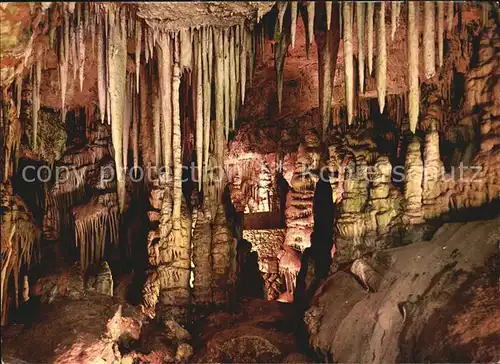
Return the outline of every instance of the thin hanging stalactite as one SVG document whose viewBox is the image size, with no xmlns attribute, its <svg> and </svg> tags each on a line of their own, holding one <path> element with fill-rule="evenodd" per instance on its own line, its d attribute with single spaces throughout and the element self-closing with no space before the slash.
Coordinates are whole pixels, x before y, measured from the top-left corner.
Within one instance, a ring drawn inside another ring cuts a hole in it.
<svg viewBox="0 0 500 364">
<path fill-rule="evenodd" d="M 435 23 L 434 10 L 435 5 L 433 1 L 425 1 L 424 4 L 424 19 L 423 42 L 424 66 L 424 73 L 425 79 L 433 78 L 435 74 Z"/>
<path fill-rule="evenodd" d="M 37 151 L 37 142 L 38 122 L 40 106 L 40 96 L 41 74 L 42 69 L 41 58 L 41 53 L 39 50 L 36 57 L 36 62 L 34 68 L 34 72 L 32 80 L 33 85 L 32 94 L 32 110 L 33 132 L 33 150 Z"/>
<path fill-rule="evenodd" d="M 297 14 L 298 1 L 291 1 L 290 5 L 291 13 L 291 42 L 292 48 L 295 48 L 296 31 L 297 17 L 298 12 Z"/>
<path fill-rule="evenodd" d="M 419 50 L 418 37 L 419 37 L 416 19 L 416 14 L 418 3 L 412 2 L 408 2 L 408 10 L 407 32 L 408 66 L 409 94 L 409 111 L 408 109 L 409 116 L 410 130 L 414 133 L 418 122 L 419 112 L 419 82 L 418 78 L 419 74 L 418 62 L 419 54 Z"/>
<path fill-rule="evenodd" d="M 315 10 L 315 1 L 308 1 L 306 5 L 307 9 L 308 20 L 307 31 L 309 36 L 308 39 L 309 44 L 312 44 L 312 42 L 314 35 L 314 30 Z"/>
<path fill-rule="evenodd" d="M 196 121 L 195 131 L 196 141 L 195 139 L 196 151 L 196 158 L 198 173 L 198 189 L 200 192 L 202 187 L 203 165 L 203 151 L 204 131 L 203 124 L 204 120 L 203 109 L 203 69 L 202 64 L 203 50 L 202 46 L 203 40 L 201 29 L 195 32 L 194 37 L 195 61 L 196 65 L 195 69 L 196 79 L 196 106 L 195 123 Z"/>
<path fill-rule="evenodd" d="M 160 91 L 159 82 L 157 76 L 152 72 L 151 78 L 152 86 L 152 107 L 153 129 L 154 141 L 155 159 L 154 157 L 155 164 L 155 168 L 160 168 L 162 164 L 162 147 L 161 122 L 161 108 Z M 152 61 L 150 64 L 150 68 L 153 69 L 154 65 Z M 165 150 L 164 153 L 165 156 Z"/>
<path fill-rule="evenodd" d="M 276 77 L 277 90 L 278 106 L 278 112 L 281 112 L 282 102 L 283 87 L 284 75 L 284 69 L 286 57 L 290 43 L 289 28 L 285 27 L 284 31 L 279 32 L 277 24 L 274 32 L 277 37 L 274 49 L 274 57 Z M 280 1 L 276 4 L 280 7 L 286 6 L 285 3 Z M 311 36 L 313 35 L 311 32 Z"/>
<path fill-rule="evenodd" d="M 133 84 L 132 86 L 131 94 L 132 100 L 132 125 L 131 134 L 133 157 L 133 163 L 134 173 L 137 174 L 137 169 L 139 165 L 139 129 L 138 125 L 139 121 L 139 98 L 138 94 L 133 92 Z M 139 74 L 135 74 L 136 84 L 137 86 L 137 79 L 139 78 Z"/>
<path fill-rule="evenodd" d="M 399 17 L 400 9 L 400 5 L 401 5 L 399 1 L 391 1 L 391 41 L 393 41 L 397 28 Z"/>
<path fill-rule="evenodd" d="M 136 92 L 139 93 L 140 87 L 140 66 L 141 50 L 142 30 L 142 26 L 140 21 L 136 19 L 136 29 L 135 33 L 136 37 L 135 52 L 136 77 Z"/>
<path fill-rule="evenodd" d="M 231 106 L 230 91 L 230 74 L 229 49 L 229 29 L 227 29 L 222 31 L 223 35 L 224 57 L 224 79 L 223 83 L 224 87 L 224 111 L 225 133 L 225 137 L 227 141 L 229 136 L 230 120 L 230 110 Z"/>
<path fill-rule="evenodd" d="M 101 122 L 104 123 L 106 112 L 106 98 L 107 94 L 106 81 L 106 61 L 104 39 L 103 31 L 102 26 L 102 21 L 99 20 L 97 23 L 97 74 L 98 94 L 99 110 L 100 114 Z"/>
<path fill-rule="evenodd" d="M 224 37 L 223 30 L 219 29 L 214 29 L 215 55 L 216 60 L 215 69 L 215 112 L 216 116 L 215 141 L 215 147 L 217 158 L 217 162 L 219 165 L 223 165 L 224 150 L 224 135 L 225 115 L 224 108 L 225 104 L 224 61 Z"/>
<path fill-rule="evenodd" d="M 386 35 L 385 16 L 385 3 L 380 1 L 379 5 L 379 9 L 377 15 L 377 47 L 376 70 L 377 92 L 379 108 L 380 113 L 382 114 L 384 110 L 385 106 L 387 67 Z"/>
<path fill-rule="evenodd" d="M 438 9 L 437 23 L 438 31 L 438 63 L 439 67 L 442 67 L 443 63 L 444 43 L 444 38 L 443 40 L 444 34 L 444 4 L 443 2 L 439 2 L 437 3 Z"/>
<path fill-rule="evenodd" d="M 19 117 L 21 112 L 22 102 L 22 94 L 23 80 L 23 76 L 22 72 L 19 72 L 16 77 L 16 82 L 15 80 L 16 88 L 16 115 L 18 119 Z"/>
<path fill-rule="evenodd" d="M 122 152 L 123 146 L 123 132 L 124 108 L 126 89 L 126 63 L 127 59 L 126 38 L 125 18 L 122 12 L 109 11 L 109 18 L 110 27 L 109 32 L 109 46 L 111 50 L 108 52 L 109 76 L 109 89 L 111 116 L 112 124 L 111 128 L 112 134 L 112 141 L 114 149 L 114 155 L 117 178 L 117 188 L 120 212 L 123 212 L 125 205 L 125 172 L 123 168 L 123 156 Z"/>
<path fill-rule="evenodd" d="M 171 72 L 172 66 L 172 50 L 170 37 L 163 32 L 159 40 L 159 47 L 157 48 L 159 81 L 161 113 L 161 147 L 163 154 L 163 165 L 167 170 L 172 166 L 171 161 L 172 149 L 171 145 L 172 141 L 172 93 L 172 76 Z"/>
<path fill-rule="evenodd" d="M 241 29 L 240 36 L 240 45 L 241 43 L 239 58 L 240 56 L 240 88 L 241 104 L 244 105 L 245 99 L 246 84 L 247 62 L 246 63 L 247 57 L 247 39 L 246 41 L 247 33 L 243 24 L 243 29 Z"/>
<path fill-rule="evenodd" d="M 84 30 L 84 26 L 83 22 L 81 18 L 82 9 L 84 5 L 82 2 L 77 8 L 77 14 L 76 12 L 77 20 L 76 35 L 77 47 L 78 51 L 77 58 L 79 75 L 79 79 L 80 91 L 84 90 L 83 89 L 84 74 L 85 56 L 85 51 Z"/>
<path fill-rule="evenodd" d="M 229 30 L 229 100 L 230 122 L 230 126 L 231 130 L 235 130 L 236 112 L 236 103 L 237 99 L 236 94 L 236 76 L 235 53 L 235 30 L 233 26 Z"/>
<path fill-rule="evenodd" d="M 375 2 L 368 2 L 366 12 L 367 21 L 366 19 L 367 25 L 367 49 L 368 67 L 368 71 L 370 76 L 372 75 L 373 67 L 373 41 L 374 37 L 373 35 L 374 31 L 373 26 L 374 12 Z"/>
<path fill-rule="evenodd" d="M 211 54 L 208 49 L 212 46 L 211 37 L 211 28 L 205 27 L 202 32 L 202 51 L 201 56 L 203 80 L 203 166 L 202 164 L 203 169 L 201 175 L 203 181 L 205 181 L 207 172 L 209 152 L 210 136 L 211 112 L 211 83 L 209 71 L 209 58 Z"/>
<path fill-rule="evenodd" d="M 66 115 L 66 101 L 67 79 L 69 64 L 69 31 L 70 33 L 69 24 L 69 13 L 63 10 L 63 24 L 62 33 L 60 38 L 59 61 L 59 75 L 61 94 L 61 114 L 62 122 L 65 123 Z"/>
<path fill-rule="evenodd" d="M 365 16 L 364 3 L 360 2 L 356 2 L 356 20 L 357 34 L 358 56 L 358 71 L 359 79 L 360 93 L 364 93 L 364 26 Z"/>
<path fill-rule="evenodd" d="M 181 215 L 182 193 L 182 171 L 181 140 L 181 129 L 180 112 L 179 95 L 181 78 L 180 57 L 180 46 L 179 37 L 175 37 L 174 56 L 174 62 L 172 80 L 172 142 L 174 175 L 173 182 L 173 207 L 172 214 L 174 238 L 175 245 L 178 246 L 181 244 Z"/>
<path fill-rule="evenodd" d="M 327 30 L 330 30 L 331 26 L 332 14 L 332 1 L 330 0 L 328 0 L 326 1 L 325 2 L 326 20 Z"/>
<path fill-rule="evenodd" d="M 126 80 L 126 91 L 124 108 L 123 131 L 123 166 L 125 173 L 128 165 L 128 150 L 129 142 L 130 128 L 132 120 L 132 98 L 133 86 L 130 75 L 127 75 Z"/>
<path fill-rule="evenodd" d="M 345 98 L 347 113 L 347 121 L 348 125 L 351 125 L 353 118 L 354 87 L 354 78 L 353 55 L 352 23 L 352 8 L 353 4 L 349 2 L 342 3 L 343 9 L 343 44 L 344 66 L 345 88 Z"/>
<path fill-rule="evenodd" d="M 454 1 L 452 0 L 453 1 L 448 1 L 447 8 L 447 29 L 449 36 L 453 28 L 454 10 Z"/>
</svg>

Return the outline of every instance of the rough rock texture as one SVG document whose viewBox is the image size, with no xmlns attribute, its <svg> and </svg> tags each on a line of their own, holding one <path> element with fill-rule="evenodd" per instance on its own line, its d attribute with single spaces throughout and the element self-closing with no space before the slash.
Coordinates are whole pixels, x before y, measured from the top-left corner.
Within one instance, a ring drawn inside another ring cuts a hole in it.
<svg viewBox="0 0 500 364">
<path fill-rule="evenodd" d="M 28 327 L 18 326 L 12 326 L 2 334 L 3 344 L 2 359 L 9 363 L 12 359 L 23 360 L 30 363 L 65 363 L 90 362 L 119 362 L 121 356 L 117 344 L 120 337 L 128 336 L 137 340 L 141 331 L 142 323 L 141 315 L 128 305 L 123 305 L 114 301 L 109 297 L 98 295 L 93 295 L 84 300 L 58 300 L 51 304 L 42 307 L 40 318 Z M 25 350 L 28 345 L 33 350 Z"/>
<path fill-rule="evenodd" d="M 282 362 L 287 355 L 298 351 L 293 332 L 293 311 L 291 305 L 285 305 L 278 302 L 255 300 L 245 302 L 244 309 L 234 314 L 224 313 L 215 313 L 197 324 L 201 331 L 198 336 L 199 342 L 194 344 L 196 353 L 192 361 L 197 363 L 216 362 L 236 362 L 240 363 L 251 362 Z"/>
<path fill-rule="evenodd" d="M 446 224 L 436 233 L 431 242 L 417 243 L 404 247 L 379 252 L 364 262 L 365 270 L 353 269 L 358 272 L 365 271 L 365 277 L 358 275 L 362 284 L 379 281 L 378 285 L 368 284 L 375 293 L 367 293 L 362 285 L 347 273 L 340 271 L 330 276 L 318 290 L 305 317 L 312 347 L 325 359 L 346 362 L 383 361 L 393 362 L 448 361 L 489 361 L 500 355 L 496 346 L 500 324 L 497 318 L 499 308 L 498 301 L 494 299 L 498 277 L 498 260 L 495 256 L 498 249 L 500 218 L 492 220 Z M 473 331 L 474 341 L 467 333 Z"/>
</svg>

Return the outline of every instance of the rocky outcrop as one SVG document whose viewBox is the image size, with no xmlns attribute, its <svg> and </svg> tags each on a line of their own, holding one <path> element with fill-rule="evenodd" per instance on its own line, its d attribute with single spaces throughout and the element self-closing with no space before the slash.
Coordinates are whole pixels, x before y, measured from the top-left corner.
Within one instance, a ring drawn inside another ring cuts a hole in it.
<svg viewBox="0 0 500 364">
<path fill-rule="evenodd" d="M 310 336 L 310 344 L 323 360 L 345 362 L 383 361 L 392 362 L 400 361 L 409 362 L 426 360 L 437 361 L 490 361 L 499 355 L 494 338 L 500 326 L 493 313 L 500 309 L 492 300 L 494 295 L 498 265 L 497 252 L 500 235 L 500 219 L 465 223 L 444 224 L 430 242 L 417 243 L 367 256 L 353 264 L 351 269 L 360 282 L 355 281 L 350 274 L 340 271 L 330 276 L 317 291 L 305 316 L 305 320 Z M 474 341 L 465 333 L 474 330 Z M 477 322 L 481 322 L 482 332 L 476 331 Z M 460 320 L 469 317 L 468 321 Z"/>
<path fill-rule="evenodd" d="M 20 294 L 23 290 L 20 286 L 19 281 L 22 268 L 25 273 L 29 269 L 32 261 L 39 257 L 40 251 L 38 244 L 40 240 L 40 229 L 27 206 L 19 196 L 13 193 L 12 186 L 9 182 L 0 184 L 0 206 L 2 210 L 1 220 L 1 251 L 2 257 L 1 284 L 2 326 L 6 324 L 7 320 L 7 315 L 12 304 L 18 309 Z M 8 288 L 12 279 L 14 288 L 13 292 Z"/>
<path fill-rule="evenodd" d="M 2 358 L 5 362 L 14 362 L 20 360 L 31 363 L 39 362 L 62 363 L 93 362 L 104 362 L 113 363 L 120 362 L 121 356 L 118 346 L 119 341 L 126 337 L 132 340 L 138 340 L 142 326 L 142 315 L 130 306 L 117 303 L 110 297 L 99 295 L 92 295 L 83 300 L 71 300 L 61 299 L 50 305 L 46 305 L 42 308 L 43 320 L 39 320 L 28 327 L 18 326 L 12 326 L 2 334 L 3 345 Z M 33 350 L 26 350 L 26 347 L 37 348 Z"/>
</svg>

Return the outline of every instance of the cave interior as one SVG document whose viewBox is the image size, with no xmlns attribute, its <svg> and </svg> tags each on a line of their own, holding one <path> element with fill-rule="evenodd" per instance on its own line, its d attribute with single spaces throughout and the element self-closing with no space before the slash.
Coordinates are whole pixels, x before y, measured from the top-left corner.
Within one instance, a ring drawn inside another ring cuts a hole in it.
<svg viewBox="0 0 500 364">
<path fill-rule="evenodd" d="M 500 360 L 500 5 L 498 1 L 277 1 L 261 2 L 5 2 L 0 5 L 1 116 L 0 149 L 2 363 L 97 363 L 260 362 L 264 363 L 355 362 L 491 362 Z"/>
</svg>

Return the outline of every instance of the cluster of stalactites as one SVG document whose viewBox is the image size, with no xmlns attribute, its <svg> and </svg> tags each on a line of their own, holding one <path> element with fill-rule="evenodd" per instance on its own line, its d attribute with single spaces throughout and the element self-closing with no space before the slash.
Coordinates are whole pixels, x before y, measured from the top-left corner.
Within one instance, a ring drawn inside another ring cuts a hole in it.
<svg viewBox="0 0 500 364">
<path fill-rule="evenodd" d="M 345 86 L 345 95 L 348 125 L 352 123 L 354 116 L 354 90 L 358 89 L 362 95 L 365 88 L 365 47 L 367 47 L 366 58 L 367 72 L 370 76 L 375 68 L 376 87 L 379 110 L 382 114 L 385 109 L 387 86 L 387 61 L 386 8 L 390 6 L 391 16 L 390 40 L 395 41 L 396 32 L 402 13 L 402 2 L 392 1 L 388 6 L 383 2 L 355 2 L 340 2 L 340 13 L 341 31 L 344 48 L 343 54 Z M 437 2 L 429 1 L 422 5 L 424 14 L 423 25 L 423 72 L 425 79 L 433 78 L 436 73 L 436 63 L 440 68 L 443 64 L 443 34 L 445 30 L 445 7 L 446 13 L 447 32 L 451 32 L 453 27 L 453 2 Z M 411 131 L 415 131 L 418 118 L 419 95 L 418 86 L 419 58 L 417 17 L 420 3 L 406 4 L 408 37 L 408 77 L 410 112 L 410 121 Z M 315 2 L 307 2 L 306 7 L 307 14 L 306 25 L 306 42 L 312 42 L 315 17 Z M 291 12 L 291 45 L 295 46 L 295 32 L 297 12 L 297 2 L 290 2 Z M 354 57 L 355 51 L 353 35 L 354 24 L 356 24 L 357 40 L 358 81 L 359 85 L 355 88 L 354 67 Z M 332 20 L 332 2 L 326 1 L 325 6 L 327 23 L 325 28 L 330 29 Z M 282 22 L 282 14 L 284 7 L 278 1 L 277 5 L 280 27 Z M 437 57 L 435 48 L 437 42 Z M 373 52 L 376 44 L 376 54 Z M 320 105 L 322 95 L 320 91 Z"/>
</svg>

